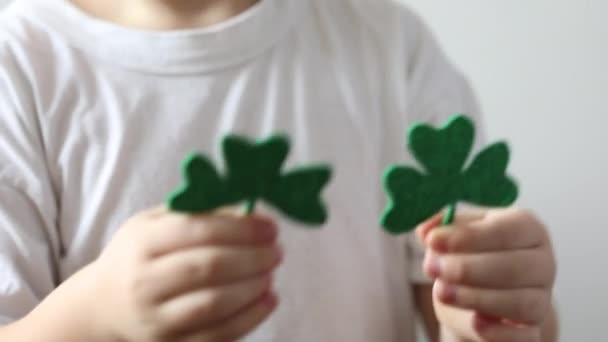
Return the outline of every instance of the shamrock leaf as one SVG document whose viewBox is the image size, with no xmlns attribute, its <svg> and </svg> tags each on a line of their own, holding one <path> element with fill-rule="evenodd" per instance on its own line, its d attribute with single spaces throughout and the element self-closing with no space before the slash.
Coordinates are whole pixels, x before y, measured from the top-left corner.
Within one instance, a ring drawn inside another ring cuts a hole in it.
<svg viewBox="0 0 608 342">
<path fill-rule="evenodd" d="M 268 202 L 278 209 L 282 210 L 287 216 L 305 223 L 314 224 L 321 224 L 325 222 L 327 218 L 327 214 L 325 206 L 320 197 L 321 190 L 328 182 L 332 173 L 329 168 L 325 166 L 320 165 L 290 171 L 281 177 L 266 196 Z"/>
<path fill-rule="evenodd" d="M 516 199 L 518 195 L 517 185 L 506 174 L 509 158 L 509 149 L 505 142 L 499 142 L 489 146 L 479 153 L 469 168 L 465 171 L 463 180 L 465 184 L 463 189 L 462 200 L 473 204 L 491 206 L 507 206 L 513 203 Z"/>
<path fill-rule="evenodd" d="M 248 211 L 252 210 L 256 199 L 263 197 L 269 190 L 280 178 L 281 168 L 288 154 L 290 148 L 288 138 L 281 136 L 271 136 L 270 138 L 254 143 L 242 137 L 231 135 L 224 138 L 223 143 L 223 151 L 227 169 L 227 180 L 233 192 L 237 193 L 239 197 L 247 200 L 249 208 Z"/>
<path fill-rule="evenodd" d="M 385 212 L 382 219 L 382 223 L 390 233 L 398 233 L 402 232 L 403 227 L 414 227 L 418 224 L 439 211 L 448 203 L 450 203 L 457 198 L 459 192 L 458 185 L 460 183 L 449 177 L 441 177 L 425 176 L 413 168 L 401 166 L 393 166 L 386 171 L 385 176 L 385 188 L 391 199 Z"/>
<path fill-rule="evenodd" d="M 290 149 L 289 141 L 286 136 L 276 135 L 257 142 L 253 142 L 241 136 L 229 135 L 222 140 L 222 151 L 226 166 L 225 177 L 220 176 L 211 163 L 205 158 L 199 155 L 186 159 L 183 167 L 184 183 L 176 192 L 169 197 L 169 206 L 172 210 L 186 212 L 198 212 L 212 210 L 222 206 L 245 202 L 247 213 L 251 213 L 255 207 L 256 201 L 263 199 L 292 219 L 313 225 L 324 223 L 327 218 L 326 208 L 320 197 L 322 190 L 329 181 L 332 172 L 329 166 L 320 165 L 301 168 L 282 174 L 282 168 Z"/>
<path fill-rule="evenodd" d="M 450 120 L 442 127 L 438 130 L 424 124 L 417 124 L 412 126 L 409 135 L 409 142 L 410 148 L 414 156 L 425 168 L 428 173 L 432 175 L 450 175 L 457 174 L 462 168 L 468 156 L 473 145 L 474 135 L 474 127 L 471 121 L 461 116 L 456 116 Z"/>
<path fill-rule="evenodd" d="M 497 143 L 489 146 L 477 155 L 467 169 L 462 170 L 472 147 L 475 129 L 472 121 L 463 115 L 457 115 L 438 129 L 422 124 L 416 124 L 409 130 L 409 146 L 414 156 L 424 168 L 426 175 L 410 167 L 394 165 L 388 168 L 384 176 L 384 187 L 389 197 L 389 203 L 380 220 L 387 231 L 395 234 L 410 231 L 423 221 L 447 206 L 449 210 L 444 221 L 445 225 L 451 223 L 457 202 L 461 201 L 484 206 L 508 206 L 517 199 L 517 186 L 506 174 L 510 151 L 505 143 Z"/>
<path fill-rule="evenodd" d="M 218 207 L 230 204 L 233 200 L 226 183 L 219 175 L 216 169 L 206 157 L 192 153 L 184 160 L 182 168 L 183 178 L 183 182 L 179 189 L 169 196 L 168 202 L 170 210 L 181 212 L 191 212 L 206 211 L 214 209 Z"/>
</svg>

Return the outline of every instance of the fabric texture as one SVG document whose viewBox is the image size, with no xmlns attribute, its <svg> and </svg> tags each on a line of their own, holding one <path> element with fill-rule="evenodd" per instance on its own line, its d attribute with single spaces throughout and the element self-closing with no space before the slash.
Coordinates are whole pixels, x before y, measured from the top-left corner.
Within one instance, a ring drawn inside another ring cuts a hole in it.
<svg viewBox="0 0 608 342">
<path fill-rule="evenodd" d="M 404 6 L 388 0 L 264 0 L 239 16 L 209 28 L 168 32 L 152 32 L 125 28 L 91 18 L 65 0 L 19 0 L 0 13 L 0 321 L 9 322 L 24 316 L 60 283 L 88 263 L 95 260 L 123 222 L 138 211 L 160 204 L 181 179 L 177 166 L 190 150 L 206 154 L 214 165 L 221 165 L 218 142 L 228 132 L 261 138 L 279 130 L 292 137 L 293 149 L 285 164 L 286 169 L 319 161 L 330 163 L 336 176 L 323 194 L 331 215 L 322 230 L 291 229 L 299 224 L 279 218 L 286 259 L 276 276 L 276 286 L 282 302 L 275 315 L 244 340 L 248 342 L 371 341 L 414 341 L 414 304 L 411 291 L 413 283 L 429 283 L 421 272 L 422 250 L 411 234 L 395 237 L 383 233 L 377 219 L 386 202 L 381 189 L 381 174 L 385 165 L 413 161 L 404 155 L 403 129 L 413 122 L 439 123 L 455 112 L 469 113 L 481 125 L 476 103 L 466 80 L 448 61 L 425 26 Z M 258 209 L 274 214 L 273 209 L 262 204 Z"/>
</svg>

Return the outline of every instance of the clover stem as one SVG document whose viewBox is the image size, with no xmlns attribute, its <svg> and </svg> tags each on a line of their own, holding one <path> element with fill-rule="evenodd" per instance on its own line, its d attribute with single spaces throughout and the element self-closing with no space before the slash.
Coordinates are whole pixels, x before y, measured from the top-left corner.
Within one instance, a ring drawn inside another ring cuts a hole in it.
<svg viewBox="0 0 608 342">
<path fill-rule="evenodd" d="M 443 226 L 449 225 L 453 223 L 456 211 L 457 205 L 457 203 L 455 202 L 453 203 L 452 203 L 448 206 L 446 215 L 444 217 L 442 223 Z"/>
<path fill-rule="evenodd" d="M 256 204 L 256 200 L 255 198 L 251 198 L 246 201 L 246 205 L 245 210 L 246 215 L 250 215 L 254 212 Z"/>
</svg>

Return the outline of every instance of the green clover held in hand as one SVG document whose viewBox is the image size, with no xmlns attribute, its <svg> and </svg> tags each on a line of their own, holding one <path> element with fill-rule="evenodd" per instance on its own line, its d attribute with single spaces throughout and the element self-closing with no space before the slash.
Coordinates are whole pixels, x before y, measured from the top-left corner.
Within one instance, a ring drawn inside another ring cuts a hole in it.
<svg viewBox="0 0 608 342">
<path fill-rule="evenodd" d="M 381 223 L 388 232 L 395 234 L 411 231 L 419 224 L 447 206 L 448 209 L 443 221 L 444 225 L 451 224 L 454 218 L 457 202 L 462 201 L 476 205 L 492 207 L 510 206 L 518 196 L 517 184 L 506 175 L 509 158 L 509 150 L 507 144 L 503 142 L 494 143 L 481 151 L 464 171 L 462 170 L 473 146 L 475 131 L 474 123 L 464 115 L 456 115 L 438 129 L 424 124 L 416 124 L 411 127 L 408 134 L 409 148 L 426 173 L 422 173 L 413 167 L 394 165 L 387 169 L 384 176 L 384 187 L 390 199 L 389 203 L 381 219 Z"/>
<path fill-rule="evenodd" d="M 222 142 L 222 150 L 226 168 L 226 174 L 222 176 L 207 157 L 194 153 L 185 158 L 182 166 L 183 182 L 179 189 L 169 196 L 167 201 L 170 209 L 177 212 L 193 213 L 210 211 L 225 206 L 245 202 L 248 215 L 253 212 L 257 201 L 263 199 L 291 219 L 310 225 L 321 225 L 327 220 L 327 210 L 320 196 L 323 189 L 331 179 L 331 168 L 326 165 L 310 165 L 282 173 L 282 168 L 290 149 L 288 137 L 281 135 L 275 135 L 257 142 L 252 142 L 245 138 L 237 135 L 227 135 Z"/>
</svg>

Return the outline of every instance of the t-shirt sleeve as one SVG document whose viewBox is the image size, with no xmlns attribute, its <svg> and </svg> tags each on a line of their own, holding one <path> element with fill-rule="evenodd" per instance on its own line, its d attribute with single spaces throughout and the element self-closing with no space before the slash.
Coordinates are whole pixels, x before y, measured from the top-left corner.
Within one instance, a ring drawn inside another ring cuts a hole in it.
<svg viewBox="0 0 608 342">
<path fill-rule="evenodd" d="M 57 204 L 48 175 L 40 129 L 35 113 L 35 103 L 32 99 L 30 86 L 9 53 L 0 46 L 0 324 L 5 324 L 21 318 L 31 311 L 56 286 L 57 234 L 55 228 Z"/>
<path fill-rule="evenodd" d="M 447 58 L 430 30 L 422 20 L 415 14 L 404 8 L 402 19 L 403 36 L 406 40 L 403 55 L 406 62 L 405 67 L 405 105 L 406 111 L 404 128 L 415 122 L 422 122 L 438 125 L 455 114 L 464 114 L 474 119 L 477 129 L 475 150 L 484 141 L 483 122 L 479 106 L 469 82 L 464 76 Z M 411 283 L 427 283 L 431 281 L 422 273 L 422 263 L 424 256 L 424 249 L 417 237 L 413 233 L 405 238 L 406 243 Z"/>
</svg>

